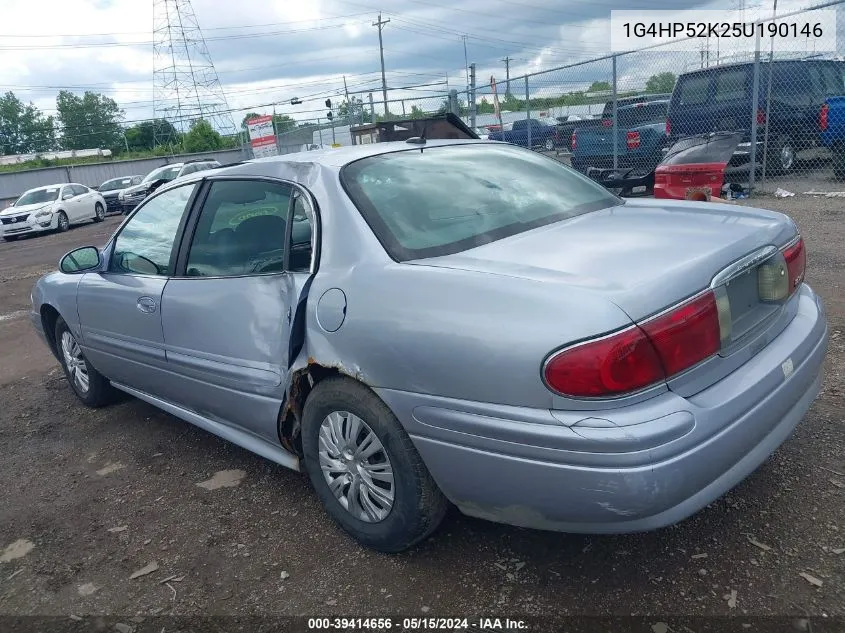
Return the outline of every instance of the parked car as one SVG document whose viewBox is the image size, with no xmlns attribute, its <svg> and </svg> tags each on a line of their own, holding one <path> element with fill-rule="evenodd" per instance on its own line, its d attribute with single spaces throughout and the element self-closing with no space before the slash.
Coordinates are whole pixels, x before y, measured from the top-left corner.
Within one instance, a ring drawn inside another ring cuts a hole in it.
<svg viewBox="0 0 845 633">
<path fill-rule="evenodd" d="M 571 140 L 572 134 L 577 127 L 583 127 L 590 126 L 594 121 L 598 121 L 598 118 L 587 115 L 570 115 L 556 118 L 557 123 L 558 137 L 561 148 L 567 151 L 571 151 Z"/>
<path fill-rule="evenodd" d="M 556 126 L 534 119 L 523 119 L 514 121 L 510 130 L 500 131 L 491 131 L 487 140 L 503 141 L 524 147 L 542 147 L 548 150 L 554 149 L 558 143 Z"/>
<path fill-rule="evenodd" d="M 599 127 L 577 128 L 572 133 L 570 146 L 572 151 L 571 166 L 584 174 L 589 167 L 604 168 L 614 167 L 614 143 L 616 147 L 618 168 L 634 168 L 647 172 L 652 171 L 664 156 L 662 152 L 666 139 L 665 129 L 668 101 L 642 102 L 617 109 L 618 124 L 615 137 L 612 128 Z"/>
<path fill-rule="evenodd" d="M 158 168 L 146 175 L 139 184 L 125 188 L 118 195 L 118 201 L 124 214 L 128 214 L 136 207 L 151 193 L 164 184 L 179 177 L 200 171 L 219 168 L 221 165 L 217 160 L 197 159 L 178 163 L 169 164 Z"/>
<path fill-rule="evenodd" d="M 71 225 L 90 220 L 101 222 L 106 216 L 106 203 L 101 194 L 83 185 L 76 183 L 61 183 L 29 190 L 19 197 L 12 206 L 0 211 L 0 234 L 7 241 L 14 241 L 24 235 L 41 233 L 51 231 L 65 232 Z"/>
<path fill-rule="evenodd" d="M 820 146 L 820 114 L 827 98 L 845 94 L 843 79 L 845 62 L 811 59 L 806 60 L 761 62 L 757 112 L 753 107 L 754 64 L 750 63 L 729 64 L 700 70 L 680 75 L 670 102 L 666 131 L 672 142 L 680 137 L 720 131 L 746 131 L 746 137 L 740 149 L 746 163 L 750 157 L 752 117 L 758 123 L 757 150 L 758 161 L 762 160 L 767 113 L 768 76 L 772 74 L 771 101 L 768 107 L 768 143 L 767 170 L 771 173 L 786 173 L 795 169 L 797 153 Z"/>
<path fill-rule="evenodd" d="M 525 527 L 592 533 L 642 531 L 675 523 L 706 506 L 750 474 L 791 434 L 819 391 L 828 332 L 820 299 L 804 281 L 805 244 L 789 217 L 770 211 L 712 203 L 622 199 L 555 160 L 512 145 L 474 140 L 422 142 L 417 139 L 251 161 L 185 177 L 159 188 L 135 210 L 101 250 L 91 245 L 70 252 L 32 289 L 32 323 L 62 365 L 72 389 L 86 406 L 104 406 L 119 389 L 286 467 L 305 470 L 329 516 L 363 544 L 386 552 L 403 550 L 432 533 L 443 517 L 449 500 L 468 515 Z"/>
<path fill-rule="evenodd" d="M 123 207 L 119 199 L 119 194 L 126 188 L 140 184 L 144 178 L 142 174 L 133 176 L 110 179 L 101 184 L 96 190 L 102 194 L 106 204 L 106 211 L 111 212 L 115 211 L 122 212 Z"/>
<path fill-rule="evenodd" d="M 605 102 L 601 115 L 597 117 L 590 117 L 578 122 L 559 122 L 558 129 L 561 147 L 570 151 L 572 134 L 575 129 L 592 129 L 611 128 L 613 124 L 613 100 Z M 624 109 L 630 106 L 646 102 L 670 100 L 671 93 L 655 93 L 621 97 L 617 98 L 617 110 Z"/>
</svg>

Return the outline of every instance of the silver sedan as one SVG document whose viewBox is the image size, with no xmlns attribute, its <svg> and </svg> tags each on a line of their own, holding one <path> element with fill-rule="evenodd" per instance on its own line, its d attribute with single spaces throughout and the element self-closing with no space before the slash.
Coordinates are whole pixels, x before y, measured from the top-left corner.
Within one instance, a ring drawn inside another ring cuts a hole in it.
<svg viewBox="0 0 845 633">
<path fill-rule="evenodd" d="M 776 212 L 711 203 L 623 200 L 556 161 L 519 147 L 489 142 L 427 142 L 418 139 L 261 159 L 178 179 L 165 185 L 134 211 L 103 248 L 85 247 L 71 252 L 33 288 L 32 323 L 58 358 L 79 400 L 92 407 L 106 404 L 119 389 L 286 467 L 305 470 L 329 515 L 363 545 L 397 552 L 423 539 L 438 526 L 450 502 L 466 514 L 520 526 L 573 532 L 606 533 L 648 530 L 678 522 L 725 493 L 760 465 L 792 433 L 818 392 L 828 332 L 820 299 L 804 281 L 806 249 L 793 221 Z"/>
</svg>

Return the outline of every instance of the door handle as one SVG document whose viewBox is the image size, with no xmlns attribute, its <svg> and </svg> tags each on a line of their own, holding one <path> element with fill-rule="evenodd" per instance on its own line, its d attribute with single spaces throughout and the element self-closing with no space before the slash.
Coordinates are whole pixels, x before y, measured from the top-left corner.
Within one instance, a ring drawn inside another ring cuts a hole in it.
<svg viewBox="0 0 845 633">
<path fill-rule="evenodd" d="M 156 300 L 151 297 L 147 296 L 143 296 L 137 299 L 137 307 L 139 311 L 146 313 L 152 313 L 156 312 L 157 308 L 157 304 Z"/>
</svg>

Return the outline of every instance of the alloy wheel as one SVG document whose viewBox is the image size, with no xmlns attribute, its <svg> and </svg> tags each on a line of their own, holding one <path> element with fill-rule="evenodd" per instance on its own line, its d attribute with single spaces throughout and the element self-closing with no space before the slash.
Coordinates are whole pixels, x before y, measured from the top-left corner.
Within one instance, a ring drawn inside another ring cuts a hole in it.
<svg viewBox="0 0 845 633">
<path fill-rule="evenodd" d="M 381 442 L 367 423 L 359 417 L 346 411 L 333 411 L 323 420 L 319 432 L 319 465 L 330 490 L 341 505 L 356 518 L 367 523 L 376 523 L 385 519 L 393 508 L 395 491 L 394 475 L 389 457 Z"/>
<path fill-rule="evenodd" d="M 100 220 L 104 219 L 105 215 L 105 213 L 103 207 L 98 202 L 95 206 L 95 213 L 98 220 Z"/>
<path fill-rule="evenodd" d="M 87 393 L 90 386 L 88 370 L 80 348 L 72 335 L 69 331 L 62 332 L 61 343 L 62 353 L 64 361 L 71 379 L 83 393 Z"/>
<path fill-rule="evenodd" d="M 793 148 L 788 144 L 784 144 L 780 150 L 779 157 L 782 170 L 787 171 L 792 168 L 795 160 L 795 156 Z"/>
</svg>

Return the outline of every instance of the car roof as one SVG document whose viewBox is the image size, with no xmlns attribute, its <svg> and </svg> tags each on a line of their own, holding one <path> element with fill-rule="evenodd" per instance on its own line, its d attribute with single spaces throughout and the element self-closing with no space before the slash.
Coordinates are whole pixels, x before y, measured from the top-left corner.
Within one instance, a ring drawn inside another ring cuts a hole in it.
<svg viewBox="0 0 845 633">
<path fill-rule="evenodd" d="M 41 186 L 24 191 L 21 195 L 22 196 L 28 193 L 56 188 L 60 188 L 68 185 L 79 184 L 77 183 L 57 183 L 57 184 Z"/>
<path fill-rule="evenodd" d="M 678 78 L 698 74 L 711 73 L 726 69 L 732 69 L 754 65 L 754 61 L 744 61 L 740 62 L 732 62 L 681 73 Z M 805 59 L 776 59 L 771 62 L 764 59 L 759 60 L 761 64 L 766 64 L 771 63 L 778 64 L 797 63 L 808 64 L 812 63 L 827 64 L 835 63 L 840 64 L 844 62 L 834 59 Z"/>
<path fill-rule="evenodd" d="M 163 191 L 186 184 L 199 181 L 209 176 L 210 171 L 216 176 L 271 177 L 284 179 L 306 185 L 323 167 L 335 170 L 360 159 L 408 150 L 418 150 L 426 148 L 474 144 L 488 146 L 492 143 L 511 145 L 480 139 L 461 139 L 457 140 L 429 140 L 423 146 L 402 141 L 366 144 L 299 152 L 243 161 L 211 170 L 205 170 L 177 178 L 162 186 L 158 191 Z"/>
</svg>

